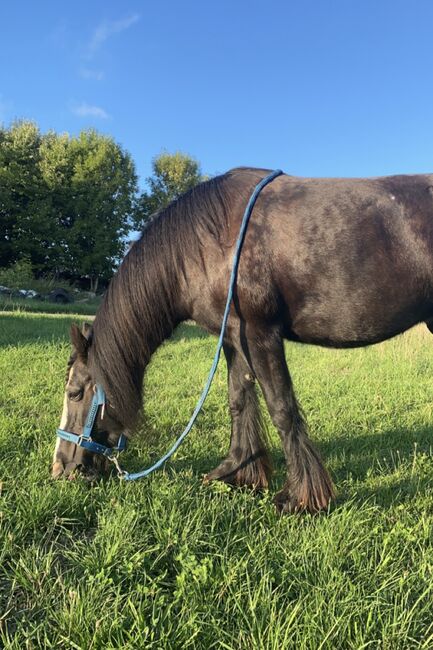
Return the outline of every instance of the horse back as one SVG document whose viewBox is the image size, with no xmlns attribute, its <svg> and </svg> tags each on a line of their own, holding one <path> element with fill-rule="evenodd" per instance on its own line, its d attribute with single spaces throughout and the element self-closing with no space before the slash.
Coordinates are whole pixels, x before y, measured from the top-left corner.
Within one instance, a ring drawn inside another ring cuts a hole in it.
<svg viewBox="0 0 433 650">
<path fill-rule="evenodd" d="M 433 318 L 433 175 L 395 176 L 365 179 L 328 179 L 300 178 L 282 175 L 262 190 L 252 213 L 242 250 L 229 330 L 239 322 L 275 326 L 289 339 L 340 347 L 364 345 L 386 339 L 421 321 Z M 200 246 L 188 258 L 183 291 L 187 297 L 186 313 L 211 331 L 218 331 L 224 306 L 235 244 L 245 206 L 256 184 L 268 171 L 245 168 L 233 170 L 218 180 L 225 193 L 227 210 L 215 232 L 202 230 Z"/>
<path fill-rule="evenodd" d="M 332 345 L 361 345 L 385 339 L 431 316 L 433 304 L 433 175 L 417 175 L 364 179 L 307 179 L 285 178 L 274 191 L 277 196 L 267 195 L 262 216 L 270 221 L 269 244 L 272 260 L 272 276 L 282 298 L 284 327 L 289 337 Z"/>
</svg>

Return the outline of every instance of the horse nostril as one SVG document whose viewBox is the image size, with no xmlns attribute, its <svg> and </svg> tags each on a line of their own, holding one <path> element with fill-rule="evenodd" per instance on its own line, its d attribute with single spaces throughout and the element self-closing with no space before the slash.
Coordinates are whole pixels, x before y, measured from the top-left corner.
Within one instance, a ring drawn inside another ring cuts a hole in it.
<svg viewBox="0 0 433 650">
<path fill-rule="evenodd" d="M 64 469 L 64 476 L 68 478 L 72 478 L 72 476 L 75 471 L 79 465 L 77 462 L 72 461 L 67 463 Z"/>
</svg>

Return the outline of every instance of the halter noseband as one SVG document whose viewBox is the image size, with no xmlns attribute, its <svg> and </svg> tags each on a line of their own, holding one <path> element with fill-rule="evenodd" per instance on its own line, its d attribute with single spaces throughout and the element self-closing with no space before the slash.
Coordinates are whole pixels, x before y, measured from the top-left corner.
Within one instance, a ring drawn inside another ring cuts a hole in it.
<svg viewBox="0 0 433 650">
<path fill-rule="evenodd" d="M 92 452 L 103 455 L 109 459 L 114 453 L 123 451 L 126 447 L 127 438 L 122 434 L 120 434 L 117 445 L 113 447 L 109 447 L 103 444 L 95 442 L 91 436 L 97 414 L 99 407 L 105 407 L 106 403 L 106 397 L 105 392 L 101 385 L 96 384 L 91 406 L 86 419 L 83 431 L 81 435 L 58 428 L 57 431 L 57 436 L 69 442 L 71 442 Z"/>
</svg>

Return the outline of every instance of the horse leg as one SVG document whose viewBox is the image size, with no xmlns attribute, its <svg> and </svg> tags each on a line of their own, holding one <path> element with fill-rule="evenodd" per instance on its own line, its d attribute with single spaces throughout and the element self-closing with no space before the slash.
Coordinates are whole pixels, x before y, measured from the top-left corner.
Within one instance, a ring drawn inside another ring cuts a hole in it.
<svg viewBox="0 0 433 650">
<path fill-rule="evenodd" d="M 284 354 L 283 340 L 277 331 L 269 335 L 269 331 L 245 339 L 245 351 L 263 392 L 271 418 L 281 437 L 287 464 L 287 479 L 283 489 L 275 496 L 275 503 L 279 512 L 292 512 L 303 511 L 316 512 L 327 508 L 334 492 L 330 477 L 307 434 L 307 427 L 297 402 Z"/>
<path fill-rule="evenodd" d="M 205 477 L 206 481 L 218 479 L 233 485 L 245 485 L 260 489 L 267 487 L 271 471 L 271 465 L 263 439 L 264 431 L 255 385 L 255 379 L 250 368 L 239 352 L 230 346 L 224 344 L 224 351 L 227 363 L 228 371 L 229 405 L 232 423 L 230 447 L 228 455 L 217 468 L 212 471 Z"/>
</svg>

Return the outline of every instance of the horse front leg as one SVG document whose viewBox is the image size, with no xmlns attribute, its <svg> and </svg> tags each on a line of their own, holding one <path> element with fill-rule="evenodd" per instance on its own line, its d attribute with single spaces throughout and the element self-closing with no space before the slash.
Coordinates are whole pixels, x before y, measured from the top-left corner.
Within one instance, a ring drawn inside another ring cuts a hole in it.
<svg viewBox="0 0 433 650">
<path fill-rule="evenodd" d="M 297 512 L 302 511 L 317 512 L 327 508 L 334 493 L 331 479 L 307 433 L 307 427 L 296 399 L 291 379 L 285 359 L 283 341 L 280 335 L 274 331 L 265 330 L 248 337 L 244 343 L 245 353 L 261 386 L 271 418 L 280 435 L 287 464 L 287 479 L 282 490 L 275 496 L 275 504 L 280 512 Z"/>
<path fill-rule="evenodd" d="M 232 485 L 243 486 L 248 486 L 258 489 L 267 488 L 271 472 L 271 465 L 264 440 L 265 435 L 255 384 L 255 378 L 250 368 L 239 352 L 229 345 L 224 344 L 224 349 L 228 370 L 229 405 L 231 417 L 231 437 L 229 453 L 219 466 L 212 471 L 205 477 L 205 481 L 216 480 L 221 480 Z"/>
</svg>

